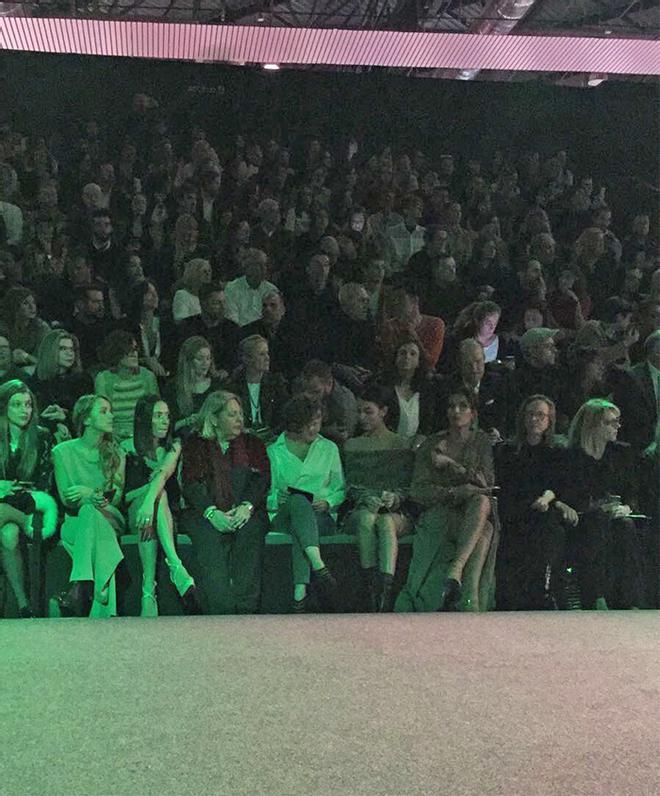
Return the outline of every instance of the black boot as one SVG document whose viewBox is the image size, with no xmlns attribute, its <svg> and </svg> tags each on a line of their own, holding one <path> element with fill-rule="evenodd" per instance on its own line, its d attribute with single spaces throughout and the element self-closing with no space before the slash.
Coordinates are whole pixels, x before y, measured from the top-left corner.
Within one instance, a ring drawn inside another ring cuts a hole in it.
<svg viewBox="0 0 660 796">
<path fill-rule="evenodd" d="M 393 575 L 381 572 L 380 575 L 380 585 L 377 604 L 377 612 L 382 613 L 393 612 L 394 608 L 393 581 Z"/>
<path fill-rule="evenodd" d="M 450 612 L 451 611 L 457 611 L 462 596 L 461 585 L 456 579 L 451 578 L 447 578 L 443 587 L 438 611 Z"/>
<path fill-rule="evenodd" d="M 92 581 L 78 581 L 72 583 L 70 587 L 51 598 L 50 615 L 58 615 L 62 617 L 83 617 L 88 616 L 91 608 L 94 585 Z"/>
<path fill-rule="evenodd" d="M 322 569 L 313 571 L 313 574 L 318 592 L 321 610 L 328 613 L 333 613 L 337 611 L 337 584 L 334 577 L 327 567 L 323 567 Z"/>
<path fill-rule="evenodd" d="M 371 613 L 378 611 L 378 585 L 377 578 L 378 574 L 376 566 L 375 567 L 362 568 L 361 572 L 364 585 L 364 590 L 366 597 L 366 611 Z"/>
</svg>

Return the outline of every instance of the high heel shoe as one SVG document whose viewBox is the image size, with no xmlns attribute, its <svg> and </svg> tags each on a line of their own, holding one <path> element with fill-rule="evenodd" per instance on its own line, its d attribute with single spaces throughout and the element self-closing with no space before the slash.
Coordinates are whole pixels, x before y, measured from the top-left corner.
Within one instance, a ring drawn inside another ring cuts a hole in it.
<svg viewBox="0 0 660 796">
<path fill-rule="evenodd" d="M 337 583 L 332 573 L 325 566 L 313 572 L 314 579 L 318 590 L 321 607 L 324 612 L 333 613 L 337 611 Z"/>
<path fill-rule="evenodd" d="M 169 571 L 170 579 L 182 599 L 191 588 L 195 588 L 195 582 L 191 575 L 190 575 L 181 561 L 172 564 L 166 560 Z"/>
<path fill-rule="evenodd" d="M 447 612 L 457 611 L 458 609 L 462 594 L 461 585 L 458 580 L 451 578 L 447 578 L 444 584 L 438 609 L 438 611 Z"/>
<path fill-rule="evenodd" d="M 154 618 L 159 616 L 158 605 L 155 592 L 155 583 L 149 588 L 143 588 L 141 603 L 141 609 L 140 616 L 147 618 Z"/>
</svg>

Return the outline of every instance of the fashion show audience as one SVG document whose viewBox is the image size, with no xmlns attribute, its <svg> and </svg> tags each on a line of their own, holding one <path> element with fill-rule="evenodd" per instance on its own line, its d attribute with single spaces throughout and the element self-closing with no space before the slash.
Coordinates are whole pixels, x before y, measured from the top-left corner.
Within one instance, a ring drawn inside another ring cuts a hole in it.
<svg viewBox="0 0 660 796">
<path fill-rule="evenodd" d="M 290 550 L 291 569 L 280 573 L 287 582 L 290 610 L 455 611 L 639 608 L 658 607 L 659 541 L 660 262 L 656 205 L 613 214 L 607 195 L 567 152 L 509 152 L 432 155 L 401 145 L 376 148 L 367 139 L 342 149 L 319 139 L 247 134 L 232 140 L 218 130 L 167 118 L 154 104 L 135 127 L 129 108 L 116 108 L 115 130 L 86 117 L 64 156 L 45 136 L 29 136 L 7 123 L 0 130 L 0 165 L 4 200 L 0 223 L 0 615 L 32 617 L 47 599 L 49 615 L 103 617 L 122 613 L 126 548 L 137 544 L 141 581 L 140 616 L 159 616 L 158 551 L 185 613 L 253 613 L 261 610 L 267 548 L 275 536 Z M 59 544 L 71 558 L 66 589 L 36 599 L 43 577 L 30 563 L 48 568 Z M 328 556 L 327 540 L 354 548 L 355 561 Z M 181 560 L 184 541 L 193 557 Z"/>
</svg>

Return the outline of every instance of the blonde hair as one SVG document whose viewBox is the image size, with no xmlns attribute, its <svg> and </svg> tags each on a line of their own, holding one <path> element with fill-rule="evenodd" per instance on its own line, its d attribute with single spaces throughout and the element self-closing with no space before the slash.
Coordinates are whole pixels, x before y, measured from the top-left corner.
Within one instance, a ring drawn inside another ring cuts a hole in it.
<svg viewBox="0 0 660 796">
<path fill-rule="evenodd" d="M 592 226 L 584 229 L 575 242 L 574 246 L 575 256 L 579 260 L 588 254 L 593 256 L 596 243 L 598 242 L 601 253 L 604 251 L 604 234 L 600 228 Z"/>
<path fill-rule="evenodd" d="M 268 345 L 268 340 L 262 336 L 257 334 L 254 334 L 242 339 L 239 344 L 239 353 L 241 361 L 245 363 L 247 358 L 253 354 L 258 344 L 265 343 Z"/>
<path fill-rule="evenodd" d="M 176 377 L 176 399 L 179 411 L 185 418 L 193 413 L 193 390 L 195 383 L 193 372 L 193 360 L 200 350 L 207 348 L 211 353 L 211 366 L 209 372 L 210 377 L 217 375 L 211 345 L 206 339 L 200 336 L 193 336 L 185 340 L 181 346 L 178 357 Z"/>
<path fill-rule="evenodd" d="M 58 359 L 59 355 L 59 345 L 62 340 L 71 340 L 73 344 L 75 359 L 69 372 L 81 373 L 82 369 L 80 357 L 79 342 L 76 336 L 62 329 L 56 329 L 48 332 L 43 338 L 39 346 L 37 354 L 37 360 L 35 372 L 37 377 L 40 381 L 46 381 L 54 378 L 58 375 L 59 369 Z"/>
<path fill-rule="evenodd" d="M 596 431 L 602 423 L 605 412 L 614 412 L 618 418 L 621 412 L 616 405 L 606 399 L 594 398 L 584 403 L 577 412 L 570 425 L 568 432 L 568 447 L 572 449 L 580 449 L 590 455 L 594 455 L 596 451 L 595 438 Z"/>
<path fill-rule="evenodd" d="M 201 436 L 205 439 L 213 439 L 215 436 L 215 426 L 212 421 L 222 412 L 230 401 L 235 400 L 238 404 L 242 412 L 242 404 L 240 398 L 233 393 L 223 390 L 219 390 L 209 394 L 206 398 L 200 410 L 198 417 L 198 429 Z"/>
</svg>

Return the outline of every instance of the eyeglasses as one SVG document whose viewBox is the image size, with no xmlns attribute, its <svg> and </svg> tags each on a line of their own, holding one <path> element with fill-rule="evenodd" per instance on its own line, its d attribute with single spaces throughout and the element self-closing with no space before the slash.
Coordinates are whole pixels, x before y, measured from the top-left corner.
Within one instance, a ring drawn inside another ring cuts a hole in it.
<svg viewBox="0 0 660 796">
<path fill-rule="evenodd" d="M 621 422 L 620 418 L 612 418 L 614 419 L 607 420 L 603 420 L 603 424 L 610 427 L 614 427 L 618 428 L 621 427 Z"/>
<path fill-rule="evenodd" d="M 526 411 L 526 416 L 533 419 L 546 419 L 550 417 L 548 413 L 540 411 Z"/>
</svg>

